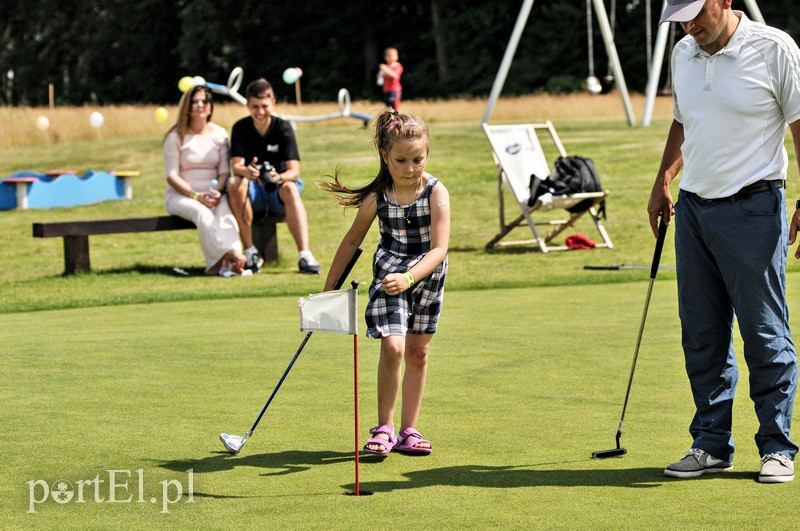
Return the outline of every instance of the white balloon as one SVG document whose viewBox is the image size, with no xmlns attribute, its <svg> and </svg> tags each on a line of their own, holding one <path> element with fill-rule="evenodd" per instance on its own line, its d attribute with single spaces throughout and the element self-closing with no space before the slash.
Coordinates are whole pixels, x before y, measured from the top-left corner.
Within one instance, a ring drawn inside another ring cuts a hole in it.
<svg viewBox="0 0 800 531">
<path fill-rule="evenodd" d="M 104 118 L 102 114 L 97 111 L 93 111 L 89 117 L 89 121 L 90 125 L 96 129 L 98 129 L 102 127 L 104 123 Z"/>
<path fill-rule="evenodd" d="M 193 81 L 193 85 L 195 86 L 200 85 L 204 85 L 206 84 L 206 80 L 201 76 L 194 76 Z"/>
<path fill-rule="evenodd" d="M 50 123 L 49 119 L 45 116 L 39 116 L 36 120 L 36 127 L 41 130 L 44 131 L 48 130 L 50 127 Z"/>
</svg>

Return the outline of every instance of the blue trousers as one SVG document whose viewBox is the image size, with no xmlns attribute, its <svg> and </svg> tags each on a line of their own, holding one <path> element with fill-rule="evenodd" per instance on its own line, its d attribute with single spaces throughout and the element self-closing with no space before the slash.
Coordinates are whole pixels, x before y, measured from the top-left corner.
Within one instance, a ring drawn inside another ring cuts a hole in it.
<svg viewBox="0 0 800 531">
<path fill-rule="evenodd" d="M 760 454 L 779 453 L 794 459 L 798 446 L 789 438 L 797 379 L 797 357 L 788 324 L 788 312 L 785 293 L 785 273 L 788 238 L 784 190 L 775 189 L 755 194 L 746 199 L 709 202 L 682 190 L 675 206 L 675 240 L 679 310 L 686 367 L 696 408 L 689 430 L 694 440 L 694 446 L 719 459 L 732 460 L 735 448 L 731 433 L 733 401 L 738 379 L 738 370 L 732 342 L 733 319 L 736 315 L 744 345 L 744 356 L 750 372 L 750 394 L 760 426 L 754 438 Z"/>
<path fill-rule="evenodd" d="M 267 192 L 262 184 L 254 181 L 250 181 L 248 191 L 248 193 L 253 211 L 257 218 L 262 217 L 265 213 L 282 214 L 286 214 L 286 208 L 279 195 L 280 184 L 277 189 Z M 295 182 L 301 195 L 303 190 L 303 180 L 298 178 Z"/>
</svg>

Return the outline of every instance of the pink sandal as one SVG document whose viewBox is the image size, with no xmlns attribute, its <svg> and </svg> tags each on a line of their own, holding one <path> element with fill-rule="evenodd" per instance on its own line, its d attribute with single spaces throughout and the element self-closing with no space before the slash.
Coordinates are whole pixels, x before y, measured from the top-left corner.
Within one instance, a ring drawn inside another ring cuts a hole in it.
<svg viewBox="0 0 800 531">
<path fill-rule="evenodd" d="M 369 433 L 373 435 L 383 434 L 387 436 L 388 440 L 381 437 L 373 437 L 367 440 L 363 448 L 366 453 L 378 455 L 388 455 L 397 443 L 397 437 L 394 432 L 393 428 L 387 425 L 381 425 L 369 430 Z M 383 450 L 375 450 L 367 448 L 370 445 L 379 445 L 383 447 Z"/>
<path fill-rule="evenodd" d="M 399 433 L 399 443 L 393 448 L 398 452 L 417 455 L 427 455 L 432 452 L 432 446 L 430 441 L 424 439 L 418 430 L 412 427 L 408 427 Z M 418 445 L 422 443 L 428 443 L 431 447 L 418 447 Z M 409 442 L 409 439 L 414 439 L 413 441 Z"/>
</svg>

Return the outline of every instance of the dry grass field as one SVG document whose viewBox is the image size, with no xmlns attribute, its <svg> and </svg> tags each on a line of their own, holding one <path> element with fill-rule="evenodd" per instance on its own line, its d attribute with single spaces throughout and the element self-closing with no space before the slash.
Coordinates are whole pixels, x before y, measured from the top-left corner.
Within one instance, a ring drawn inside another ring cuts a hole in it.
<svg viewBox="0 0 800 531">
<path fill-rule="evenodd" d="M 106 120 L 100 132 L 105 139 L 146 136 L 166 131 L 176 117 L 177 105 L 167 106 L 171 118 L 165 123 L 158 123 L 155 119 L 156 105 L 121 105 L 103 107 L 95 106 L 46 108 L 42 107 L 0 107 L 0 150 L 18 147 L 43 145 L 47 140 L 44 132 L 36 128 L 37 117 L 46 116 L 50 122 L 50 142 L 58 144 L 97 138 L 98 132 L 89 125 L 89 115 L 95 111 L 101 112 Z M 625 117 L 622 104 L 617 93 L 595 96 L 584 94 L 560 95 L 535 95 L 500 99 L 492 115 L 493 122 L 528 120 L 532 117 L 554 120 Z M 451 100 L 418 100 L 404 102 L 401 110 L 422 116 L 429 122 L 480 122 L 486 109 L 486 99 L 455 99 Z M 279 103 L 278 112 L 289 115 L 307 116 L 334 113 L 338 108 L 335 102 L 300 104 Z M 225 102 L 216 105 L 214 121 L 227 128 L 247 112 L 239 103 Z M 354 101 L 351 106 L 351 111 L 367 114 L 375 114 L 382 104 L 376 101 Z M 656 100 L 654 117 L 670 116 L 672 107 L 672 98 L 661 97 Z M 634 94 L 630 98 L 638 121 L 644 108 L 644 95 Z M 303 127 L 324 127 L 336 123 L 357 122 L 347 119 L 304 124 Z"/>
</svg>

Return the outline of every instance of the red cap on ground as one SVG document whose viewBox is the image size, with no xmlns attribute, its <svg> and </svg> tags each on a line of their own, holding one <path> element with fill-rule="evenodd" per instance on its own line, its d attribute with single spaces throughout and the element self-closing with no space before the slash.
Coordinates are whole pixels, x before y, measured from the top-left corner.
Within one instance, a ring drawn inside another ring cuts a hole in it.
<svg viewBox="0 0 800 531">
<path fill-rule="evenodd" d="M 567 237 L 565 243 L 568 248 L 573 249 L 588 249 L 596 247 L 596 243 L 590 239 L 584 234 L 579 233 Z"/>
</svg>

